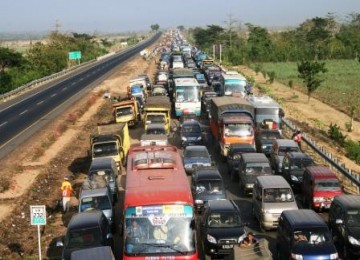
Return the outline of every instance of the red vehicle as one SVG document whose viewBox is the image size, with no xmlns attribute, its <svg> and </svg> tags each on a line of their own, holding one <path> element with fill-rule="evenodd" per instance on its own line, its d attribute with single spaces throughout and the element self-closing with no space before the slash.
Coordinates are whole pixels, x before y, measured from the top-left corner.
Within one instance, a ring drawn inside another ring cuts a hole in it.
<svg viewBox="0 0 360 260">
<path fill-rule="evenodd" d="M 123 259 L 171 259 L 198 260 L 198 255 L 196 245 L 195 218 L 193 207 L 193 199 L 188 179 L 183 166 L 180 154 L 177 148 L 173 146 L 132 146 L 129 151 L 128 156 L 126 185 L 124 205 L 124 240 Z"/>
<path fill-rule="evenodd" d="M 216 141 L 215 145 L 218 147 L 222 156 L 226 157 L 231 143 L 247 143 L 253 145 L 255 148 L 254 129 L 254 107 L 245 99 L 238 97 L 223 96 L 221 97 L 215 97 L 211 99 L 210 117 L 210 124 L 211 132 Z"/>
<path fill-rule="evenodd" d="M 317 166 L 310 166 L 306 167 L 303 177 L 302 185 L 302 189 L 304 206 L 316 210 L 320 210 L 329 208 L 335 196 L 343 194 L 343 190 L 335 173 L 325 166 L 315 165 Z"/>
</svg>

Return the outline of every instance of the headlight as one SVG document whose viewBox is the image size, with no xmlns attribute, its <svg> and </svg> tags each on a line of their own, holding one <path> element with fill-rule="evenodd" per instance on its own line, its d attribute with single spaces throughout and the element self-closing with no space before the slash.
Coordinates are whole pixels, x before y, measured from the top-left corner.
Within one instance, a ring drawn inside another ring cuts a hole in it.
<svg viewBox="0 0 360 260">
<path fill-rule="evenodd" d="M 353 245 L 360 245 L 360 241 L 351 236 L 348 236 L 349 243 Z"/>
<path fill-rule="evenodd" d="M 338 259 L 338 253 L 334 253 L 330 255 L 330 259 Z"/>
<path fill-rule="evenodd" d="M 266 149 L 268 147 L 266 145 L 262 145 L 262 149 Z"/>
<path fill-rule="evenodd" d="M 244 239 L 246 237 L 246 233 L 245 233 L 238 238 L 238 243 L 241 243 Z"/>
<path fill-rule="evenodd" d="M 195 204 L 204 204 L 203 200 L 195 200 Z"/>
<path fill-rule="evenodd" d="M 202 137 L 200 136 L 196 139 L 198 140 L 202 140 Z"/>
<path fill-rule="evenodd" d="M 314 197 L 313 200 L 315 202 L 323 202 L 324 200 L 324 198 L 322 197 Z"/>
<path fill-rule="evenodd" d="M 188 139 L 185 137 L 180 138 L 183 140 L 181 141 L 186 141 Z"/>
<path fill-rule="evenodd" d="M 187 168 L 192 168 L 192 164 L 185 164 L 184 167 Z"/>
<path fill-rule="evenodd" d="M 293 175 L 290 176 L 292 177 L 290 177 L 292 181 L 299 181 L 297 177 Z"/>
<path fill-rule="evenodd" d="M 211 243 L 216 244 L 217 243 L 216 239 L 212 236 L 208 234 L 207 236 L 207 240 Z"/>
<path fill-rule="evenodd" d="M 304 259 L 303 258 L 303 256 L 302 255 L 294 254 L 292 252 L 291 257 L 291 259 L 300 260 Z"/>
<path fill-rule="evenodd" d="M 246 188 L 253 188 L 253 184 L 246 184 Z"/>
</svg>

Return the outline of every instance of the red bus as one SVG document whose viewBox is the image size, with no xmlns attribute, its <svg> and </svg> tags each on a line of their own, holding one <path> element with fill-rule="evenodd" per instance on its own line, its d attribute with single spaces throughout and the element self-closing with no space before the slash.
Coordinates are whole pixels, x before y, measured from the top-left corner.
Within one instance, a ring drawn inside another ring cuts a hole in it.
<svg viewBox="0 0 360 260">
<path fill-rule="evenodd" d="M 181 157 L 177 148 L 173 146 L 134 146 L 129 149 L 128 157 L 126 183 L 124 206 L 124 229 L 123 236 L 124 240 L 123 259 L 169 260 L 172 259 L 198 259 L 198 255 L 196 247 L 195 215 L 193 208 L 193 199 L 189 182 L 182 163 Z"/>
</svg>

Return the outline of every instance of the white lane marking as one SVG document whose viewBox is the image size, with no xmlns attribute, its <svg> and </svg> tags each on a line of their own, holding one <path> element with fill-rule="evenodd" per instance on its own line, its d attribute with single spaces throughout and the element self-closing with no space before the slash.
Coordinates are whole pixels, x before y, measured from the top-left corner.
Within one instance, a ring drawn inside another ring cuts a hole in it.
<svg viewBox="0 0 360 260">
<path fill-rule="evenodd" d="M 84 78 L 80 78 L 79 81 L 82 81 L 83 79 Z"/>
<path fill-rule="evenodd" d="M 68 88 L 66 87 L 65 87 L 61 90 L 64 91 Z"/>
<path fill-rule="evenodd" d="M 1 127 L 9 122 L 6 122 L 8 121 L 5 122 L 1 124 L 0 123 L 0 127 Z"/>
<path fill-rule="evenodd" d="M 53 97 L 57 95 L 57 93 L 55 93 L 50 96 Z"/>
<path fill-rule="evenodd" d="M 22 115 L 28 112 L 28 110 L 25 110 L 18 115 Z"/>
<path fill-rule="evenodd" d="M 36 104 L 39 105 L 43 103 L 44 101 L 43 100 L 39 102 Z"/>
<path fill-rule="evenodd" d="M 72 82 L 71 84 L 72 86 L 76 84 L 76 82 Z"/>
</svg>

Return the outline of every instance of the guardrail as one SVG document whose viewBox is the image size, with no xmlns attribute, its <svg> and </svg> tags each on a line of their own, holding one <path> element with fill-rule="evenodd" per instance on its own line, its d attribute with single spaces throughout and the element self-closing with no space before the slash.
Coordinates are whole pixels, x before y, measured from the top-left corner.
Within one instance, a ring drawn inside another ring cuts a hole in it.
<svg viewBox="0 0 360 260">
<path fill-rule="evenodd" d="M 334 169 L 343 176 L 342 181 L 347 185 L 343 185 L 345 186 L 347 192 L 356 194 L 360 194 L 360 174 L 355 172 L 350 169 L 345 168 L 345 165 L 340 163 L 334 156 L 323 147 L 319 147 L 314 140 L 313 140 L 305 134 L 303 132 L 302 139 L 303 141 L 318 154 L 330 165 L 332 169 Z M 283 124 L 287 127 L 292 131 L 299 129 L 292 122 L 287 119 L 282 119 Z"/>
<path fill-rule="evenodd" d="M 0 100 L 4 100 L 9 97 L 13 95 L 17 94 L 27 89 L 41 84 L 52 80 L 60 77 L 76 70 L 77 69 L 84 67 L 92 63 L 99 61 L 99 62 L 103 62 L 108 59 L 117 54 L 121 54 L 130 51 L 135 48 L 150 41 L 155 37 L 158 35 L 156 34 L 151 37 L 151 38 L 144 40 L 140 42 L 135 45 L 115 53 L 115 54 L 109 57 L 106 57 L 103 61 L 103 59 L 100 60 L 96 59 L 85 62 L 67 69 L 39 79 L 34 80 L 26 84 L 15 89 L 4 94 L 0 95 Z"/>
</svg>

